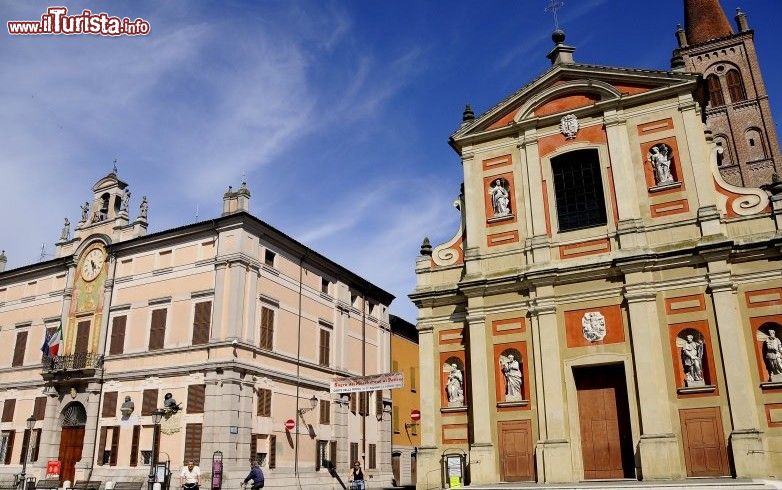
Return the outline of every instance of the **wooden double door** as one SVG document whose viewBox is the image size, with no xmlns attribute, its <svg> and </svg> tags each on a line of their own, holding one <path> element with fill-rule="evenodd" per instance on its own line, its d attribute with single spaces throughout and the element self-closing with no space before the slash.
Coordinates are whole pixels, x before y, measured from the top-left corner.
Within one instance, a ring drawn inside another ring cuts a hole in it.
<svg viewBox="0 0 782 490">
<path fill-rule="evenodd" d="M 61 437 L 58 460 L 61 462 L 60 479 L 61 483 L 67 480 L 73 483 L 75 474 L 75 465 L 81 459 L 82 453 L 85 430 L 85 426 L 78 426 L 74 427 L 62 427 L 61 432 Z"/>
<path fill-rule="evenodd" d="M 694 477 L 715 476 L 729 476 L 729 470 L 726 446 L 723 433 L 723 427 L 719 407 L 710 407 L 709 408 L 689 409 L 680 410 L 680 417 L 686 464 L 688 476 Z"/>
<path fill-rule="evenodd" d="M 582 458 L 585 479 L 612 479 L 635 478 L 635 472 L 628 401 L 624 368 L 621 364 L 589 367 L 574 369 L 574 374 L 578 400 Z"/>
<path fill-rule="evenodd" d="M 533 438 L 530 420 L 504 421 L 498 423 L 500 468 L 502 480 L 507 482 L 516 481 L 535 481 Z"/>
</svg>

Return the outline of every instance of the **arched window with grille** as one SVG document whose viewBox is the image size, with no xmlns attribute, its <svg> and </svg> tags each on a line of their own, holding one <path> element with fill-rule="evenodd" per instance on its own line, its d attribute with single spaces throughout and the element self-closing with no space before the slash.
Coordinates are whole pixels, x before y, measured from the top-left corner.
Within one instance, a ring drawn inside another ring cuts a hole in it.
<svg viewBox="0 0 782 490">
<path fill-rule="evenodd" d="M 709 95 L 710 106 L 713 107 L 721 106 L 725 104 L 721 83 L 717 75 L 709 75 L 707 78 L 707 84 Z"/>
<path fill-rule="evenodd" d="M 746 93 L 743 82 L 737 69 L 732 69 L 727 72 L 726 77 L 729 95 L 732 103 L 739 102 L 747 99 Z"/>
</svg>

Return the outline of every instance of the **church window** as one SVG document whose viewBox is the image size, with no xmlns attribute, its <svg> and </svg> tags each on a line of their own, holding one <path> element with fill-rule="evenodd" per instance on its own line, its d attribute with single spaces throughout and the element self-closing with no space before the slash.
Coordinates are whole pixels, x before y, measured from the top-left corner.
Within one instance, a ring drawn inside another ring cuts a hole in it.
<svg viewBox="0 0 782 490">
<path fill-rule="evenodd" d="M 726 77 L 731 102 L 739 102 L 747 99 L 746 92 L 739 73 L 736 69 L 732 69 L 727 72 Z"/>
<path fill-rule="evenodd" d="M 569 152 L 555 157 L 551 161 L 555 192 L 556 209 L 560 232 L 603 225 L 607 223 L 602 180 L 598 152 L 594 148 Z"/>
<path fill-rule="evenodd" d="M 745 139 L 747 143 L 748 157 L 748 161 L 756 161 L 765 159 L 766 155 L 761 132 L 756 128 L 750 128 L 745 133 Z"/>
<path fill-rule="evenodd" d="M 721 106 L 725 104 L 724 97 L 720 81 L 717 75 L 709 75 L 707 78 L 707 82 L 708 90 L 709 94 L 710 106 L 713 107 Z"/>
</svg>

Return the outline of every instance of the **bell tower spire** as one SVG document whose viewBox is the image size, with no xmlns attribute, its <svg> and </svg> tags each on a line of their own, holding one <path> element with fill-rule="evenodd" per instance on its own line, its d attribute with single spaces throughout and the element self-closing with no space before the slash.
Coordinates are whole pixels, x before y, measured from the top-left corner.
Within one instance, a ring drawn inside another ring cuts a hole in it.
<svg viewBox="0 0 782 490">
<path fill-rule="evenodd" d="M 684 0 L 685 26 L 685 30 L 687 42 L 691 45 L 699 44 L 714 39 L 730 36 L 733 32 L 731 26 L 719 0 Z"/>
</svg>

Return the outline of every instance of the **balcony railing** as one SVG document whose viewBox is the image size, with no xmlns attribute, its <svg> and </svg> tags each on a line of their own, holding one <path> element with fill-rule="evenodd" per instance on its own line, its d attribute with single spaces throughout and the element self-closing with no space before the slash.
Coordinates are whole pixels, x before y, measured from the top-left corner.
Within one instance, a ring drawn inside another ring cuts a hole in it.
<svg viewBox="0 0 782 490">
<path fill-rule="evenodd" d="M 42 363 L 44 371 L 48 372 L 67 371 L 93 370 L 101 367 L 103 363 L 103 356 L 97 353 L 77 353 L 77 354 L 58 356 L 53 358 L 48 357 L 43 359 Z"/>
</svg>

